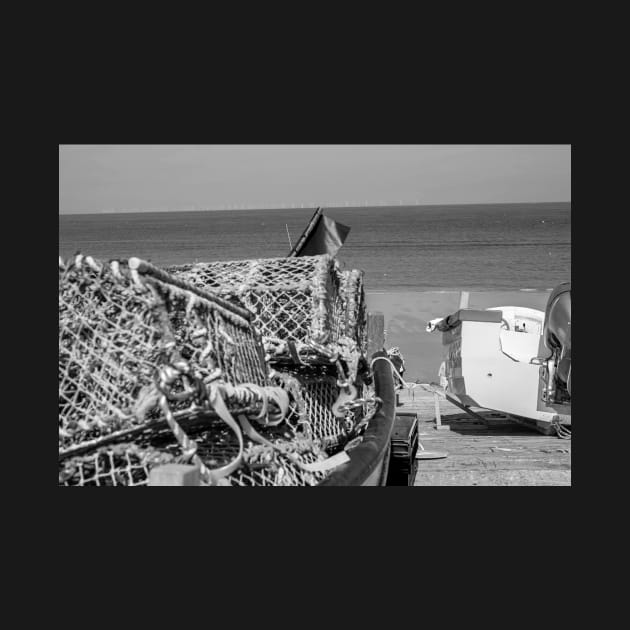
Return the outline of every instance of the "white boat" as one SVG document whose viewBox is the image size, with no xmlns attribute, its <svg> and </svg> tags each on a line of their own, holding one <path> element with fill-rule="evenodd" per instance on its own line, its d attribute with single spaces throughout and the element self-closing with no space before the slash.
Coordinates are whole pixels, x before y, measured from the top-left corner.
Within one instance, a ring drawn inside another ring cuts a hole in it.
<svg viewBox="0 0 630 630">
<path fill-rule="evenodd" d="M 554 424 L 571 425 L 571 399 L 570 282 L 557 286 L 550 296 L 545 312 L 530 308 L 511 306 L 498 306 L 483 310 L 462 309 L 442 319 L 430 321 L 427 330 L 441 331 L 444 354 L 440 377 L 446 393 L 465 407 L 476 407 L 497 411 L 528 423 L 545 432 L 551 431 Z"/>
</svg>

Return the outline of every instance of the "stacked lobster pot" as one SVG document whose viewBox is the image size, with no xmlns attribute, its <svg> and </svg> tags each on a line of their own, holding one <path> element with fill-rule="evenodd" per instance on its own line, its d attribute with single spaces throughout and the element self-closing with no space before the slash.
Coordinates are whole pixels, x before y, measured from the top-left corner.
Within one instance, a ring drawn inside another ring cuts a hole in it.
<svg viewBox="0 0 630 630">
<path fill-rule="evenodd" d="M 230 300 L 194 286 L 136 258 L 105 263 L 79 255 L 69 261 L 59 260 L 59 485 L 147 485 L 153 468 L 166 463 L 188 463 L 198 467 L 203 485 L 315 485 L 326 476 L 326 451 L 299 427 L 304 405 L 298 382 L 292 375 L 271 370 L 251 312 Z"/>
<path fill-rule="evenodd" d="M 235 304 L 243 305 L 252 315 L 254 325 L 262 336 L 266 357 L 277 373 L 286 372 L 297 380 L 302 401 L 295 422 L 303 426 L 306 435 L 317 440 L 331 454 L 345 447 L 357 437 L 366 423 L 369 409 L 366 386 L 369 381 L 369 372 L 366 359 L 367 333 L 367 319 L 362 272 L 355 270 L 341 271 L 335 258 L 329 255 L 311 256 L 201 263 L 169 268 L 174 276 L 205 291 L 210 291 Z"/>
</svg>

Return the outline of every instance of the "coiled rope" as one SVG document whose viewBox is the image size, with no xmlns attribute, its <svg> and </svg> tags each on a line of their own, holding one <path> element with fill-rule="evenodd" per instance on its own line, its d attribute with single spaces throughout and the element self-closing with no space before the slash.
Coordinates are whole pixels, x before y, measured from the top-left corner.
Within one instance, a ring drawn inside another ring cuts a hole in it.
<svg viewBox="0 0 630 630">
<path fill-rule="evenodd" d="M 556 418 L 552 421 L 552 425 L 558 438 L 567 440 L 571 440 L 571 429 L 564 426 L 560 423 L 558 418 Z"/>
</svg>

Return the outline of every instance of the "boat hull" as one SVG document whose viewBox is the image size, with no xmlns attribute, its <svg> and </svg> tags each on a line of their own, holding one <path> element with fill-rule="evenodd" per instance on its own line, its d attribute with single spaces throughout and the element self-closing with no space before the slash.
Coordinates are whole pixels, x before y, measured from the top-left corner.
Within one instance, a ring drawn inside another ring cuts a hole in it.
<svg viewBox="0 0 630 630">
<path fill-rule="evenodd" d="M 505 321 L 503 310 L 477 311 L 473 309 L 464 309 L 448 317 L 441 327 L 445 361 L 444 372 L 448 393 L 466 406 L 490 409 L 521 419 L 533 421 L 537 427 L 548 427 L 555 421 L 570 423 L 570 405 L 548 405 L 543 402 L 542 395 L 545 386 L 544 367 L 537 359 L 540 355 L 543 339 L 541 334 L 544 314 L 540 312 L 539 327 L 530 324 L 530 332 L 524 332 Z M 509 307 L 514 310 L 513 317 L 524 319 L 516 307 Z M 535 324 L 535 311 L 527 314 Z"/>
<path fill-rule="evenodd" d="M 374 361 L 373 367 L 375 395 L 381 399 L 382 403 L 374 416 L 370 421 L 359 444 L 348 452 L 350 460 L 332 471 L 328 477 L 321 482 L 318 486 L 382 486 L 386 484 L 391 446 L 391 436 L 394 425 L 396 410 L 396 399 L 393 374 L 389 361 Z M 375 352 L 372 358 L 380 357 L 388 358 L 387 353 L 383 351 Z"/>
</svg>

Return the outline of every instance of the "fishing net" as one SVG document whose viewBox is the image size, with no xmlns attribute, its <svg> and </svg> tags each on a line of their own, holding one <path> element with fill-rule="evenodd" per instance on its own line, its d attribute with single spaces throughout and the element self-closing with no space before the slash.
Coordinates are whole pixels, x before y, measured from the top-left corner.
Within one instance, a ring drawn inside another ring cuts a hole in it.
<svg viewBox="0 0 630 630">
<path fill-rule="evenodd" d="M 176 462 L 176 457 L 153 448 L 142 448 L 135 444 L 122 442 L 118 444 L 96 448 L 89 452 L 64 459 L 60 464 L 59 479 L 59 484 L 67 486 L 138 486 L 147 485 L 151 469 L 155 466 Z"/>
<path fill-rule="evenodd" d="M 170 394 L 193 393 L 192 379 L 218 379 L 227 386 L 243 383 L 265 386 L 269 384 L 260 338 L 250 322 L 246 311 L 207 295 L 203 296 L 177 284 L 160 270 L 138 260 L 137 270 L 115 261 L 108 266 L 89 258 L 78 257 L 67 265 L 60 260 L 59 275 L 59 444 L 60 450 L 140 426 L 161 416 L 158 400 L 163 389 L 168 386 Z M 186 395 L 171 408 L 181 410 Z M 162 388 L 158 378 L 161 367 Z"/>
<path fill-rule="evenodd" d="M 201 263 L 169 268 L 169 272 L 193 285 L 214 292 L 232 301 L 243 304 L 254 316 L 254 324 L 262 334 L 270 361 L 306 364 L 320 364 L 341 358 L 357 362 L 354 356 L 365 352 L 365 312 L 361 272 L 341 272 L 337 261 L 329 255 Z"/>
<path fill-rule="evenodd" d="M 338 374 L 332 363 L 333 376 L 293 376 L 278 372 L 271 381 L 260 338 L 249 311 L 137 259 L 107 264 L 79 255 L 73 260 L 59 263 L 59 483 L 63 485 L 147 485 L 151 468 L 166 463 L 194 463 L 202 469 L 205 483 L 231 485 L 314 485 L 327 475 L 315 465 L 325 460 L 332 446 L 340 444 L 361 415 L 356 406 L 335 415 L 331 411 L 339 397 Z M 253 418 L 258 423 L 256 431 L 247 420 Z M 243 440 L 242 428 L 250 441 Z"/>
<path fill-rule="evenodd" d="M 307 376 L 303 374 L 296 378 L 301 390 L 301 396 L 293 400 L 285 422 L 278 426 L 256 427 L 267 443 L 248 441 L 240 466 L 219 481 L 222 485 L 241 486 L 315 486 L 327 477 L 328 471 L 310 467 L 326 461 L 328 456 L 346 447 L 361 434 L 360 427 L 367 422 L 376 409 L 375 400 L 367 400 L 351 405 L 339 418 L 331 411 L 341 392 L 334 376 L 327 375 Z M 59 485 L 133 486 L 148 485 L 151 470 L 156 466 L 172 463 L 190 463 L 169 427 L 162 421 L 96 447 L 87 447 L 60 462 Z M 190 417 L 180 421 L 187 434 L 196 443 L 196 454 L 207 467 L 215 468 L 229 463 L 238 456 L 239 444 L 235 435 L 219 418 L 203 416 L 198 418 Z"/>
<path fill-rule="evenodd" d="M 170 428 L 164 426 L 144 429 L 142 433 L 133 437 L 133 442 L 121 441 L 87 449 L 83 452 L 61 460 L 59 468 L 59 484 L 67 486 L 145 486 L 149 484 L 151 470 L 156 466 L 175 463 L 191 463 L 183 453 Z M 220 480 L 218 484 L 239 486 L 290 485 L 304 486 L 315 485 L 328 475 L 325 471 L 303 469 L 305 465 L 326 460 L 326 452 L 313 440 L 293 435 L 289 439 L 276 433 L 260 431 L 273 441 L 273 446 L 251 442 L 244 450 L 242 461 L 238 468 Z M 239 443 L 223 424 L 215 419 L 204 418 L 201 422 L 190 424 L 182 423 L 187 433 L 197 446 L 196 455 L 209 467 L 216 467 L 233 460 L 239 453 Z"/>
<path fill-rule="evenodd" d="M 333 406 L 339 398 L 340 390 L 335 376 L 309 374 L 303 374 L 299 379 L 301 389 L 302 405 L 292 409 L 287 422 L 297 425 L 303 424 L 303 431 L 318 439 L 326 446 L 336 446 L 353 422 L 353 418 L 346 420 L 346 414 L 336 416 L 333 412 Z M 304 414 L 298 418 L 299 412 Z"/>
</svg>

